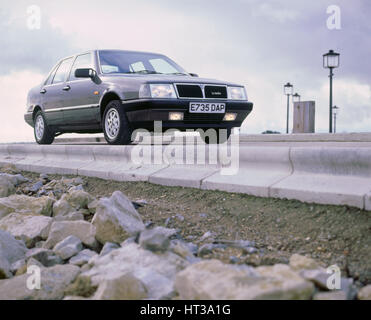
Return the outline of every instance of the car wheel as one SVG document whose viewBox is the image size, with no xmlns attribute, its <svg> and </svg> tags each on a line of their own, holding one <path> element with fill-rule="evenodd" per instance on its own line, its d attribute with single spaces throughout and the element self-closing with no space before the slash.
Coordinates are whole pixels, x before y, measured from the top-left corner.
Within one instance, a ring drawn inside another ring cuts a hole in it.
<svg viewBox="0 0 371 320">
<path fill-rule="evenodd" d="M 115 100 L 108 103 L 103 116 L 103 130 L 106 141 L 110 144 L 118 145 L 121 144 L 130 144 L 132 141 L 132 129 L 127 119 L 126 113 L 123 109 L 121 101 Z"/>
<path fill-rule="evenodd" d="M 45 120 L 45 118 L 42 112 L 38 111 L 34 119 L 34 133 L 35 139 L 38 144 L 49 144 L 53 143 L 55 136 L 53 132 L 48 126 Z"/>
<path fill-rule="evenodd" d="M 226 142 L 229 138 L 231 134 L 232 129 L 221 129 L 219 130 L 216 130 L 217 134 L 216 141 L 212 139 L 207 135 L 200 133 L 201 138 L 205 143 L 206 144 L 221 144 Z M 226 130 L 226 134 L 224 133 L 223 132 L 221 137 L 220 135 L 220 131 L 221 130 Z M 206 131 L 205 129 L 204 131 Z"/>
</svg>

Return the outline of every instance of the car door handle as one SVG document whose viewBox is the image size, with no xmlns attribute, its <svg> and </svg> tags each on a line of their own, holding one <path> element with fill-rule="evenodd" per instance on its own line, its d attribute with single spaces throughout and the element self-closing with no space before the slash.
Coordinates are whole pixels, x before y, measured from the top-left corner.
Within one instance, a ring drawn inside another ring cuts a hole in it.
<svg viewBox="0 0 371 320">
<path fill-rule="evenodd" d="M 63 88 L 64 91 L 68 91 L 72 88 L 68 85 L 64 87 Z"/>
<path fill-rule="evenodd" d="M 43 88 L 40 92 L 41 94 L 45 94 L 47 91 L 44 89 Z"/>
</svg>

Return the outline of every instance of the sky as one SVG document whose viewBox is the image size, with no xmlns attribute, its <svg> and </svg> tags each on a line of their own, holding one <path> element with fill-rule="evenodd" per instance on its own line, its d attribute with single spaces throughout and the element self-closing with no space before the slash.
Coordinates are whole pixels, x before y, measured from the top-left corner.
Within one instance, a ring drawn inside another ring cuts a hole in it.
<svg viewBox="0 0 371 320">
<path fill-rule="evenodd" d="M 189 72 L 196 73 L 203 77 L 240 83 L 246 87 L 249 100 L 254 103 L 254 109 L 242 125 L 241 133 L 260 133 L 266 130 L 274 130 L 284 133 L 286 126 L 286 98 L 283 93 L 283 84 L 291 82 L 303 101 L 313 100 L 316 104 L 316 132 L 328 132 L 329 94 L 329 70 L 322 67 L 322 55 L 332 49 L 340 53 L 340 67 L 334 70 L 334 105 L 338 105 L 337 132 L 371 132 L 371 124 L 371 6 L 371 0 L 319 0 L 315 1 L 295 0 L 161 0 L 151 1 L 147 0 L 65 1 L 5 1 L 0 4 L 0 142 L 33 141 L 33 129 L 24 122 L 23 115 L 26 110 L 26 98 L 29 89 L 40 83 L 58 60 L 68 55 L 92 49 L 119 49 L 158 52 L 167 55 Z M 35 4 L 40 10 L 40 29 L 29 29 L 30 9 Z M 332 12 L 327 13 L 328 7 L 333 5 L 340 9 L 340 20 L 336 20 L 338 29 L 328 28 L 328 19 L 332 20 Z M 290 105 L 290 128 L 292 128 L 292 105 Z"/>
</svg>

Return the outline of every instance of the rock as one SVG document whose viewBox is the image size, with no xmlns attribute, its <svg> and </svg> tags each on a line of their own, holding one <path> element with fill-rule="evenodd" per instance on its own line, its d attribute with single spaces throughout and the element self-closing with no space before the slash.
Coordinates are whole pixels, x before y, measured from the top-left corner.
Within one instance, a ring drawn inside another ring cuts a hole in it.
<svg viewBox="0 0 371 320">
<path fill-rule="evenodd" d="M 27 249 L 23 242 L 14 238 L 11 234 L 5 231 L 0 230 L 0 279 L 8 278 L 12 276 L 11 271 L 11 265 L 19 260 L 24 259 Z"/>
<path fill-rule="evenodd" d="M 103 256 L 109 253 L 114 250 L 119 248 L 120 246 L 114 243 L 110 242 L 106 242 L 103 247 L 99 255 L 102 256 Z"/>
<path fill-rule="evenodd" d="M 358 293 L 357 298 L 360 300 L 371 300 L 371 284 L 360 289 Z"/>
<path fill-rule="evenodd" d="M 175 217 L 176 218 L 181 222 L 183 222 L 185 220 L 184 216 L 180 214 L 176 214 Z"/>
<path fill-rule="evenodd" d="M 84 220 L 84 215 L 82 213 L 78 212 L 71 212 L 65 215 L 59 215 L 54 218 L 54 221 L 75 221 Z"/>
<path fill-rule="evenodd" d="M 55 217 L 55 218 L 64 216 L 68 215 L 68 214 L 76 211 L 64 198 L 63 196 L 62 198 L 54 203 L 53 208 L 53 217 Z"/>
<path fill-rule="evenodd" d="M 354 284 L 354 280 L 351 278 L 341 278 L 341 292 L 342 290 L 345 294 L 348 300 L 352 300 L 356 298 L 357 294 L 357 290 Z"/>
<path fill-rule="evenodd" d="M 17 186 L 24 183 L 29 181 L 28 179 L 24 177 L 20 174 L 14 174 L 16 175 L 5 173 L 0 173 L 0 180 L 2 176 L 3 177 L 7 179 L 12 185 Z"/>
<path fill-rule="evenodd" d="M 140 246 L 148 250 L 162 252 L 166 251 L 169 247 L 170 243 L 170 239 L 169 239 L 172 235 L 176 234 L 176 230 L 172 229 L 168 229 L 163 227 L 156 227 L 152 229 L 146 229 L 142 231 L 140 235 L 139 242 Z"/>
<path fill-rule="evenodd" d="M 299 272 L 300 276 L 307 280 L 312 282 L 319 288 L 323 290 L 329 290 L 327 286 L 327 281 L 330 275 L 331 274 L 326 273 L 326 270 L 322 269 L 316 269 L 312 270 L 303 270 Z"/>
<path fill-rule="evenodd" d="M 200 300 L 226 300 L 235 299 L 239 300 L 262 299 L 310 299 L 314 289 L 313 284 L 302 279 L 286 265 L 278 265 L 271 267 L 260 267 L 254 270 L 252 267 L 231 265 L 224 264 L 218 260 L 207 260 L 191 265 L 176 275 L 175 286 L 181 299 Z"/>
<path fill-rule="evenodd" d="M 81 266 L 89 262 L 91 258 L 97 256 L 97 253 L 94 251 L 88 249 L 84 249 L 75 256 L 73 257 L 69 260 L 69 263 L 74 265 Z"/>
<path fill-rule="evenodd" d="M 47 216 L 51 216 L 54 199 L 44 196 L 40 198 L 36 198 L 23 195 L 12 195 L 5 198 L 0 198 L 0 219 L 13 212 L 24 213 L 38 214 Z"/>
<path fill-rule="evenodd" d="M 172 252 L 168 251 L 164 253 L 154 253 L 142 248 L 137 243 L 128 243 L 104 256 L 97 256 L 90 261 L 91 269 L 81 275 L 91 278 L 92 284 L 96 286 L 106 280 L 119 278 L 123 275 L 130 273 L 139 280 L 140 280 L 147 289 L 147 299 L 159 299 L 172 297 L 175 292 L 173 283 L 176 273 L 188 266 L 189 262 Z"/>
<path fill-rule="evenodd" d="M 310 299 L 314 291 L 314 286 L 311 282 L 307 281 L 301 277 L 293 270 L 287 265 L 283 264 L 277 264 L 273 266 L 261 266 L 256 268 L 256 271 L 262 276 L 266 277 L 268 280 L 272 291 L 263 295 L 266 298 L 272 299 L 296 300 L 301 300 Z"/>
<path fill-rule="evenodd" d="M 220 244 L 224 245 L 228 247 L 234 248 L 241 249 L 246 253 L 254 253 L 258 251 L 256 250 L 258 249 L 254 248 L 255 244 L 253 241 L 243 240 L 217 240 L 213 242 L 216 244 Z"/>
<path fill-rule="evenodd" d="M 80 271 L 78 267 L 71 265 L 59 265 L 49 268 L 41 268 L 40 281 L 40 290 L 33 289 L 31 290 L 27 288 L 29 277 L 36 274 L 25 274 L 6 280 L 0 281 L 0 300 L 51 300 L 62 299 L 64 296 L 64 291 L 69 284 L 75 280 Z"/>
<path fill-rule="evenodd" d="M 66 260 L 74 256 L 84 248 L 80 239 L 72 235 L 57 243 L 54 248 L 53 251 L 58 255 L 64 260 Z"/>
<path fill-rule="evenodd" d="M 41 173 L 39 177 L 41 178 L 39 179 L 46 181 L 50 181 L 48 174 L 44 173 Z"/>
<path fill-rule="evenodd" d="M 59 242 L 71 235 L 75 236 L 81 240 L 84 245 L 91 248 L 96 248 L 98 244 L 97 243 L 95 238 L 96 232 L 95 226 L 88 222 L 84 221 L 58 221 L 52 223 L 50 230 L 49 236 L 45 244 L 44 243 L 44 248 L 51 249 Z"/>
<path fill-rule="evenodd" d="M 104 198 L 100 199 L 96 212 L 92 221 L 97 230 L 96 239 L 103 244 L 109 242 L 120 243 L 129 237 L 137 234 L 144 229 L 144 225 L 140 216 L 129 199 L 119 191 L 115 191 L 110 198 Z"/>
<path fill-rule="evenodd" d="M 26 269 L 21 274 L 25 273 L 26 271 L 27 273 L 28 268 L 32 266 L 38 266 L 40 268 L 44 268 L 45 266 L 40 262 L 32 257 L 30 258 L 29 258 L 26 265 Z"/>
<path fill-rule="evenodd" d="M 184 242 L 180 240 L 172 240 L 170 246 L 170 250 L 181 257 L 191 262 L 197 261 L 196 260 L 196 258 L 191 250 L 190 246 L 188 245 Z"/>
<path fill-rule="evenodd" d="M 80 296 L 66 296 L 62 299 L 65 300 L 70 300 L 68 301 L 75 300 L 90 300 L 92 299 L 82 297 Z"/>
<path fill-rule="evenodd" d="M 88 205 L 88 209 L 90 213 L 94 214 L 96 213 L 96 209 L 99 203 L 99 202 L 96 198 L 95 200 L 89 203 Z"/>
<path fill-rule="evenodd" d="M 321 268 L 317 262 L 313 259 L 297 254 L 293 254 L 290 258 L 289 264 L 293 270 L 301 270 L 305 269 L 309 270 L 314 269 L 319 269 Z"/>
<path fill-rule="evenodd" d="M 30 248 L 34 246 L 36 242 L 47 239 L 49 232 L 51 224 L 53 220 L 52 218 L 40 215 L 34 215 L 18 213 L 11 213 L 0 220 L 0 229 L 5 230 L 11 233 L 16 239 L 20 239 L 24 241 L 27 247 Z"/>
<path fill-rule="evenodd" d="M 32 258 L 40 262 L 43 266 L 48 267 L 54 266 L 54 265 L 58 264 L 62 264 L 63 262 L 62 258 L 58 256 L 52 251 L 47 249 L 41 248 L 35 248 L 30 250 L 29 250 L 26 255 L 27 260 L 28 259 Z"/>
<path fill-rule="evenodd" d="M 241 261 L 240 260 L 238 257 L 234 256 L 230 256 L 229 258 L 229 262 L 232 264 L 237 264 Z"/>
<path fill-rule="evenodd" d="M 38 181 L 29 188 L 29 191 L 33 193 L 37 193 L 43 186 L 43 182 L 42 181 Z"/>
<path fill-rule="evenodd" d="M 211 254 L 214 249 L 225 249 L 226 247 L 226 246 L 222 244 L 207 243 L 203 245 L 198 249 L 197 255 L 201 257 L 202 257 L 208 254 Z"/>
<path fill-rule="evenodd" d="M 15 193 L 15 189 L 14 185 L 5 178 L 6 177 L 0 176 L 0 198 L 7 197 Z"/>
<path fill-rule="evenodd" d="M 81 209 L 87 209 L 90 202 L 91 203 L 96 199 L 88 193 L 82 190 L 76 189 L 71 189 L 67 194 L 63 195 L 62 199 L 63 199 L 69 203 L 72 207 L 78 210 Z"/>
<path fill-rule="evenodd" d="M 204 241 L 209 238 L 213 237 L 215 235 L 210 231 L 206 231 L 208 232 L 205 232 L 199 240 L 200 242 Z"/>
<path fill-rule="evenodd" d="M 75 281 L 68 286 L 65 291 L 65 295 L 70 296 L 79 296 L 85 298 L 91 297 L 96 291 L 97 290 L 97 286 L 93 286 L 89 277 L 84 277 L 86 276 L 79 275 L 75 280 Z"/>
<path fill-rule="evenodd" d="M 13 274 L 16 274 L 18 270 L 24 267 L 25 265 L 26 267 L 26 261 L 25 259 L 21 259 L 15 262 L 11 265 L 10 270 Z"/>
<path fill-rule="evenodd" d="M 116 278 L 104 280 L 104 281 L 100 283 L 98 288 L 92 300 L 138 300 L 147 298 L 147 291 L 145 287 L 142 282 L 131 273 L 129 273 L 120 275 Z"/>
<path fill-rule="evenodd" d="M 345 292 L 338 290 L 334 291 L 326 292 L 320 292 L 316 293 L 313 297 L 313 300 L 347 300 Z"/>
</svg>

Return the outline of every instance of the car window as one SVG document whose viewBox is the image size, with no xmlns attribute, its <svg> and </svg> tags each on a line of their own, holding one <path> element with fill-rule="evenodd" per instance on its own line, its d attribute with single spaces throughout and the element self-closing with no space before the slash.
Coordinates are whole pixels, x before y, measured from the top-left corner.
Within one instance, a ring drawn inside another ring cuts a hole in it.
<svg viewBox="0 0 371 320">
<path fill-rule="evenodd" d="M 179 73 L 185 73 L 185 71 L 173 61 L 165 56 L 158 54 L 137 52 L 108 50 L 99 50 L 99 61 L 101 70 L 103 74 L 116 73 L 162 73 L 166 74 Z"/>
<path fill-rule="evenodd" d="M 49 75 L 47 79 L 45 80 L 44 85 L 50 85 L 54 77 L 56 71 L 59 65 L 58 63 L 52 70 Z"/>
<path fill-rule="evenodd" d="M 130 71 L 137 72 L 141 71 L 146 69 L 143 63 L 144 62 L 139 61 L 138 62 L 132 63 L 130 66 Z"/>
<path fill-rule="evenodd" d="M 76 78 L 75 75 L 75 71 L 76 69 L 85 68 L 91 68 L 93 67 L 91 61 L 91 53 L 86 53 L 88 54 L 79 55 L 76 59 L 71 70 L 70 76 L 69 79 L 70 81 L 75 80 L 81 80 L 81 78 Z"/>
<path fill-rule="evenodd" d="M 160 58 L 155 58 L 157 59 L 150 59 L 149 61 L 151 64 L 154 70 L 159 73 L 163 73 L 167 74 L 176 73 L 178 72 L 176 68 L 175 68 L 166 61 L 165 60 Z"/>
<path fill-rule="evenodd" d="M 72 63 L 73 58 L 68 58 L 61 62 L 61 63 L 58 68 L 58 69 L 55 74 L 54 78 L 52 82 L 54 84 L 64 82 L 69 71 Z"/>
</svg>

